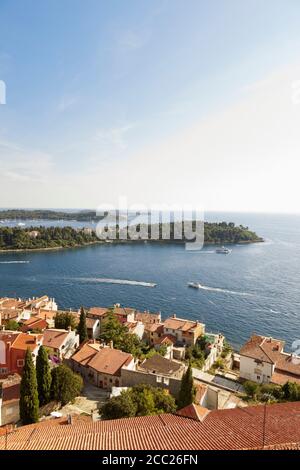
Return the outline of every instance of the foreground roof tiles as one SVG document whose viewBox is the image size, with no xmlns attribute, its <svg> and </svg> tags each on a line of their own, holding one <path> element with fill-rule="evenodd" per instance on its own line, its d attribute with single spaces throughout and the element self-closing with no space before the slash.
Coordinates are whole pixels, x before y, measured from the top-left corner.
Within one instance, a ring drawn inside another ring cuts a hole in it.
<svg viewBox="0 0 300 470">
<path fill-rule="evenodd" d="M 14 450 L 72 450 L 166 450 L 245 449 L 280 448 L 298 448 L 300 440 L 300 402 L 212 411 L 201 421 L 184 417 L 167 414 L 107 421 L 99 421 L 95 423 L 76 421 L 69 425 L 64 422 L 55 420 L 19 428 L 7 436 L 7 449 Z M 5 437 L 0 435 L 0 449 L 5 449 Z"/>
</svg>

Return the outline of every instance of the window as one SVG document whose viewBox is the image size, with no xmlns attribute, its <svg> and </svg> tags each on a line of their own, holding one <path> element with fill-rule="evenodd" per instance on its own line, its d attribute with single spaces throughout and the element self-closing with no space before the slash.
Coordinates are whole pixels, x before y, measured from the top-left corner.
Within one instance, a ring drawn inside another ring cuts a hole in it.
<svg viewBox="0 0 300 470">
<path fill-rule="evenodd" d="M 4 367 L 2 368 L 0 368 L 0 374 L 6 374 L 8 371 L 8 369 Z"/>
<path fill-rule="evenodd" d="M 17 367 L 23 367 L 25 363 L 24 359 L 18 359 L 17 362 Z"/>
<path fill-rule="evenodd" d="M 169 385 L 169 378 L 165 377 L 163 378 L 163 382 L 165 385 Z"/>
<path fill-rule="evenodd" d="M 156 378 L 156 382 L 159 383 L 163 382 L 162 381 L 162 377 L 161 376 L 157 376 Z"/>
<path fill-rule="evenodd" d="M 259 376 L 257 376 L 257 380 L 260 380 L 261 377 Z"/>
</svg>

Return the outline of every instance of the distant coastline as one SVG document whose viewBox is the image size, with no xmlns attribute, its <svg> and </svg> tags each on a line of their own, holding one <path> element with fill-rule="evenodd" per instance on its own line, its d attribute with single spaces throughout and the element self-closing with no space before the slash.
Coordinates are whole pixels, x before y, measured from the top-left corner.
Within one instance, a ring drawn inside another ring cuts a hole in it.
<svg viewBox="0 0 300 470">
<path fill-rule="evenodd" d="M 155 244 L 182 244 L 187 242 L 192 243 L 193 241 L 186 238 L 184 230 L 184 224 L 181 222 L 173 222 L 169 225 L 159 224 L 146 226 L 142 224 L 138 228 L 144 235 L 142 239 L 139 238 L 139 232 L 136 233 L 136 238 L 121 238 L 121 230 L 127 231 L 128 227 L 122 228 L 108 227 L 104 234 L 108 238 L 99 239 L 95 230 L 88 228 L 57 227 L 55 226 L 47 227 L 43 226 L 35 227 L 14 227 L 0 226 L 0 253 L 19 252 L 46 251 L 51 251 L 88 246 L 99 244 L 103 245 L 138 244 L 144 243 Z M 204 222 L 204 245 L 237 245 L 263 242 L 263 239 L 247 227 L 241 226 L 237 226 L 233 223 L 212 223 Z M 157 238 L 151 239 L 151 233 L 158 234 Z M 192 221 L 193 229 L 195 229 L 196 221 Z M 169 235 L 167 239 L 162 235 L 168 233 Z M 166 228 L 169 232 L 165 232 Z"/>
</svg>

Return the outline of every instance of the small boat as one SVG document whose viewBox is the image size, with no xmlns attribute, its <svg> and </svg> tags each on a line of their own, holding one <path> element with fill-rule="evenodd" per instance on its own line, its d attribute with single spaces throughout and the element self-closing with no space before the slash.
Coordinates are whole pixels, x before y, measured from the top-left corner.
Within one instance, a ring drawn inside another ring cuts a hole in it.
<svg viewBox="0 0 300 470">
<path fill-rule="evenodd" d="M 201 284 L 196 282 L 189 282 L 188 285 L 188 287 L 199 289 L 201 288 Z"/>
<path fill-rule="evenodd" d="M 221 247 L 216 249 L 216 253 L 221 254 L 229 254 L 233 251 L 232 250 L 227 248 L 223 246 Z"/>
<path fill-rule="evenodd" d="M 17 226 L 22 227 L 26 225 L 26 224 L 21 222 L 17 224 L 19 225 Z"/>
</svg>

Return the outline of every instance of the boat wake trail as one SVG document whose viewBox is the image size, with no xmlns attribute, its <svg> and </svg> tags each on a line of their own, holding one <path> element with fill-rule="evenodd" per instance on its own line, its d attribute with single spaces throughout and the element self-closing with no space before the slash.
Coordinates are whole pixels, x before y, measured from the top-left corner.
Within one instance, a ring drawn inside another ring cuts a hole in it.
<svg viewBox="0 0 300 470">
<path fill-rule="evenodd" d="M 216 292 L 225 293 L 233 295 L 248 296 L 252 296 L 252 294 L 244 292 L 239 292 L 225 289 L 212 287 L 206 286 L 200 284 L 198 288 L 207 291 Z"/>
<path fill-rule="evenodd" d="M 153 283 L 145 282 L 140 281 L 130 280 L 103 278 L 79 278 L 76 280 L 86 282 L 102 283 L 107 284 L 115 284 L 128 285 L 146 287 L 153 288 L 151 287 L 156 287 L 157 284 Z"/>
<path fill-rule="evenodd" d="M 25 261 L 19 260 L 21 261 L 0 261 L 0 264 L 27 264 L 31 262 L 29 261 Z"/>
</svg>

